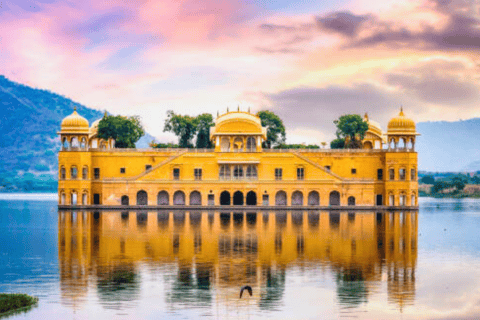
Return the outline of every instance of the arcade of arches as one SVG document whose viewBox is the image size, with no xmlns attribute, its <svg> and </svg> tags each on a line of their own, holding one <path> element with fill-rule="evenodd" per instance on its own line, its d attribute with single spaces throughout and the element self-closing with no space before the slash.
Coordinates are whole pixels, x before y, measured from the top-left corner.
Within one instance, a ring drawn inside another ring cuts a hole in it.
<svg viewBox="0 0 480 320">
<path fill-rule="evenodd" d="M 232 206 L 326 206 L 339 206 L 343 205 L 352 206 L 356 206 L 356 200 L 355 196 L 347 195 L 342 195 L 336 190 L 329 192 L 325 198 L 327 202 L 321 202 L 320 193 L 315 190 L 305 193 L 297 189 L 289 195 L 283 190 L 279 190 L 272 195 L 272 202 L 270 202 L 270 194 L 263 194 L 261 203 L 257 201 L 258 197 L 256 192 L 252 190 L 245 192 L 238 190 L 233 192 L 225 190 L 218 195 L 218 201 L 216 194 L 207 194 L 208 198 L 208 205 Z M 158 192 L 156 196 L 156 202 L 150 202 L 149 198 L 155 199 L 143 190 L 139 190 L 135 196 L 135 203 L 130 202 L 130 197 L 127 195 L 122 195 L 120 199 L 120 203 L 125 206 L 132 205 L 157 205 L 159 206 L 172 204 L 182 206 L 201 206 L 203 196 L 200 191 L 195 190 L 187 194 L 183 191 L 179 190 L 171 194 L 164 190 Z M 407 205 L 407 198 L 405 194 L 400 194 L 397 201 L 403 205 Z M 416 194 L 411 194 L 411 203 L 416 203 Z M 389 201 L 395 203 L 395 195 L 390 195 Z M 75 193 L 72 193 L 71 199 L 76 199 Z M 378 195 L 376 200 L 378 203 Z"/>
</svg>

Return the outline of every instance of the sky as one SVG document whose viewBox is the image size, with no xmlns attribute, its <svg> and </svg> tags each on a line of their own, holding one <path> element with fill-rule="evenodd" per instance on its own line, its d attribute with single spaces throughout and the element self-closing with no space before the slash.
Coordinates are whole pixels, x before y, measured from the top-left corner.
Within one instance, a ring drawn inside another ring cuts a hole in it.
<svg viewBox="0 0 480 320">
<path fill-rule="evenodd" d="M 347 0 L 317 1 L 217 0 L 107 1 L 97 0 L 67 1 L 45 0 L 0 0 L 0 73 L 13 81 L 59 93 L 89 107 L 116 114 L 139 115 L 147 131 L 162 142 L 176 141 L 174 135 L 162 132 L 167 110 L 192 115 L 208 112 L 214 115 L 238 108 L 254 112 L 267 109 L 277 113 L 286 124 L 288 143 L 320 143 L 334 138 L 334 120 L 346 113 L 369 114 L 370 119 L 378 121 L 385 131 L 389 119 L 396 115 L 402 105 L 407 116 L 417 121 L 457 120 L 480 117 L 479 98 L 480 2 L 472 0 L 428 0 L 424 1 L 390 0 L 379 1 Z"/>
</svg>

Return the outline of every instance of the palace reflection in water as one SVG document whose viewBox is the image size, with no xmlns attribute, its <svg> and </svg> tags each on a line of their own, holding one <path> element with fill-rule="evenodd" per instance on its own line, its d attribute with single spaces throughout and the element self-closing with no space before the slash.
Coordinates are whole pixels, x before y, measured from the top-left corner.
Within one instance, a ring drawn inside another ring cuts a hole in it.
<svg viewBox="0 0 480 320">
<path fill-rule="evenodd" d="M 164 303 L 173 309 L 181 307 L 197 307 L 219 305 L 241 307 L 238 303 L 238 295 L 241 285 L 250 284 L 254 289 L 254 294 L 249 303 L 266 310 L 281 304 L 290 270 L 295 268 L 331 273 L 334 278 L 338 303 L 343 307 L 355 307 L 369 300 L 369 295 L 386 282 L 388 301 L 400 308 L 413 302 L 415 295 L 415 271 L 417 256 L 417 212 L 393 212 L 389 213 L 351 212 L 278 211 L 262 212 L 184 212 L 180 211 L 126 212 L 84 212 L 60 211 L 59 216 L 59 256 L 62 303 L 73 307 L 87 296 L 88 290 L 96 290 L 103 307 L 123 309 L 135 303 L 141 293 L 142 281 L 147 281 L 141 275 L 144 269 L 157 270 L 157 281 L 164 281 Z M 171 280 L 163 272 L 174 274 Z"/>
</svg>

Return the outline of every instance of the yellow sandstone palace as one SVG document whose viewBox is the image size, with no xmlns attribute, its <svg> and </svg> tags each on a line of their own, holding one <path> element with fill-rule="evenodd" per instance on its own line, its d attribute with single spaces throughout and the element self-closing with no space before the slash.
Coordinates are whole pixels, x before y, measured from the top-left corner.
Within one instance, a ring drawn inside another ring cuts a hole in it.
<svg viewBox="0 0 480 320">
<path fill-rule="evenodd" d="M 234 111 L 218 116 L 209 133 L 215 149 L 115 149 L 113 140 L 105 141 L 97 137 L 98 119 L 90 127 L 88 121 L 75 111 L 62 121 L 60 135 L 63 149 L 59 152 L 59 205 L 69 207 L 97 205 L 110 207 L 131 206 L 255 206 L 259 207 L 278 206 L 306 207 L 310 208 L 354 206 L 364 208 L 377 206 L 400 207 L 417 207 L 418 188 L 417 175 L 417 154 L 414 148 L 417 134 L 415 122 L 405 116 L 403 111 L 389 121 L 385 135 L 379 124 L 364 116 L 369 128 L 363 141 L 364 149 L 290 149 L 286 150 L 262 149 L 262 143 L 266 138 L 266 129 L 261 126 L 260 118 L 248 112 Z"/>
</svg>

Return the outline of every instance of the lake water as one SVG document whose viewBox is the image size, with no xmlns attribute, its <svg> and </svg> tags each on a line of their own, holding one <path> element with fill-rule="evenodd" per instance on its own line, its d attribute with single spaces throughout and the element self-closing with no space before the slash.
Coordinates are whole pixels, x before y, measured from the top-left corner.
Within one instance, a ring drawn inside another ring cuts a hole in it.
<svg viewBox="0 0 480 320">
<path fill-rule="evenodd" d="M 9 317 L 13 319 L 194 319 L 199 317 L 229 319 L 327 319 L 346 318 L 369 319 L 480 319 L 480 200 L 420 199 L 420 211 L 387 213 L 362 212 L 286 211 L 179 212 L 162 211 L 146 212 L 59 212 L 54 197 L 42 195 L 37 198 L 7 197 L 0 200 L 0 292 L 22 292 L 40 297 L 38 306 L 27 312 Z M 246 294 L 239 299 L 240 287 L 250 285 L 253 289 L 253 297 Z"/>
</svg>

